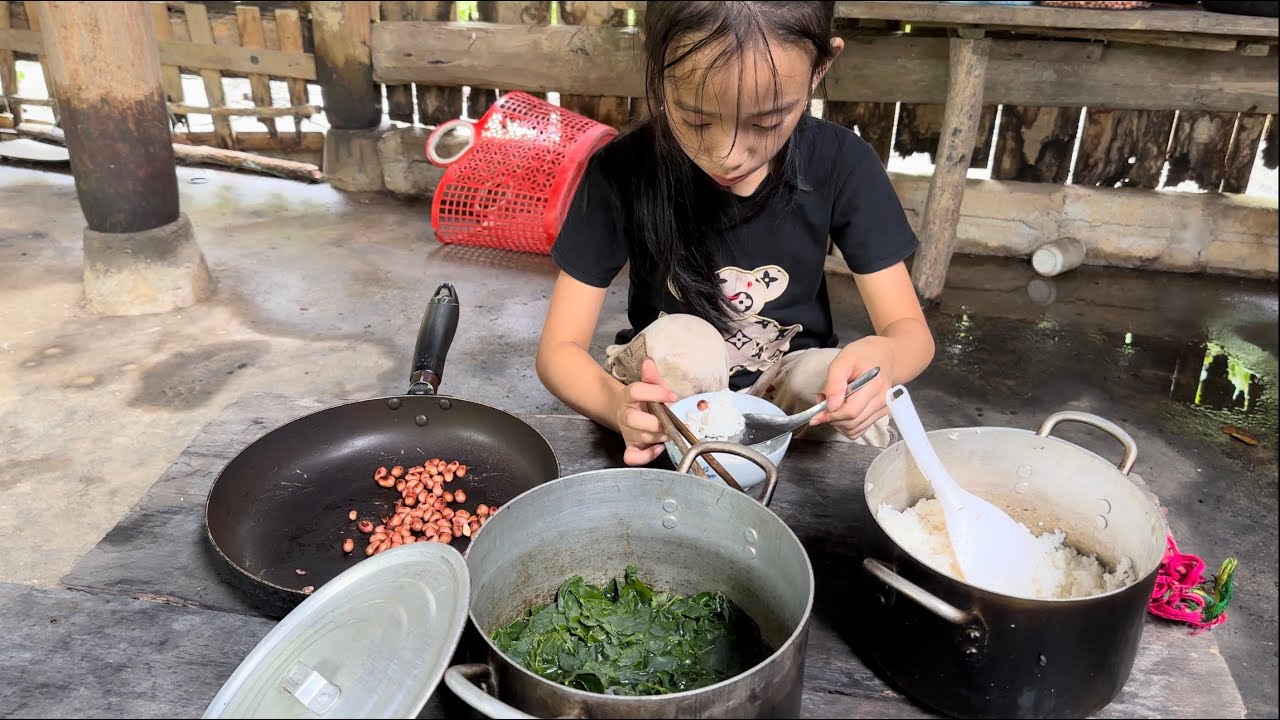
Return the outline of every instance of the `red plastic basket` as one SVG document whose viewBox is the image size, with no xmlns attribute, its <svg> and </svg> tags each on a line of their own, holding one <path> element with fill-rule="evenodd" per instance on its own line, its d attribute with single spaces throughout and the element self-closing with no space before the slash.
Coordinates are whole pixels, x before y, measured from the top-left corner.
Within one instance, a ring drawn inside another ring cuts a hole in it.
<svg viewBox="0 0 1280 720">
<path fill-rule="evenodd" d="M 549 254 L 591 155 L 617 136 L 617 130 L 519 91 L 504 94 L 476 123 L 461 118 L 441 124 L 428 138 L 426 150 L 430 162 L 447 169 L 433 196 L 432 225 L 440 242 L 545 254 Z M 436 151 L 437 142 L 447 131 L 460 126 L 471 128 L 471 144 L 452 158 L 441 158 Z"/>
</svg>

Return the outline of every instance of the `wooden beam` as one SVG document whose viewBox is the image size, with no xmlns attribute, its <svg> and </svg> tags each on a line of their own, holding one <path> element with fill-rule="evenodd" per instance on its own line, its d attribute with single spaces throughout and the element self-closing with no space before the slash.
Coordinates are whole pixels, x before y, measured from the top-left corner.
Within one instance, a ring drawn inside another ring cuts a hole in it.
<svg viewBox="0 0 1280 720">
<path fill-rule="evenodd" d="M 158 44 L 162 64 L 193 70 L 219 70 L 244 75 L 260 74 L 284 78 L 296 78 L 302 80 L 316 80 L 314 56 L 308 53 L 226 46 L 169 40 L 160 40 Z M 10 50 L 23 54 L 36 55 L 44 52 L 39 31 L 0 28 L 0 50 Z M 212 29 L 209 36 L 212 43 Z"/>
<path fill-rule="evenodd" d="M 240 6 L 235 9 L 241 44 L 245 49 L 258 50 L 265 49 L 265 33 L 259 8 L 250 6 Z M 260 108 L 269 108 L 273 105 L 268 75 L 260 73 L 249 74 L 253 103 Z M 259 115 L 271 136 L 279 134 L 276 119 Z"/>
<path fill-rule="evenodd" d="M 154 229 L 176 221 L 179 216 L 178 190 L 161 71 L 148 4 L 139 0 L 112 4 L 45 1 L 38 6 L 47 54 L 46 70 L 54 82 L 80 205 L 90 229 L 102 233 L 130 233 Z"/>
<path fill-rule="evenodd" d="M 11 50 L 0 49 L 0 91 L 5 102 L 7 112 L 11 114 L 13 126 L 22 121 L 22 108 L 11 99 L 18 95 L 15 53 Z M 0 34 L 8 31 L 10 27 L 10 3 L 6 0 L 0 0 Z"/>
<path fill-rule="evenodd" d="M 913 280 L 922 299 L 932 302 L 940 300 L 954 247 L 967 174 L 982 115 L 984 77 L 990 49 L 990 39 L 952 38 L 951 42 L 951 60 L 948 81 L 949 87 L 937 155 L 937 162 L 931 180 L 921 231 L 921 245 L 912 267 Z"/>
<path fill-rule="evenodd" d="M 323 181 L 324 177 L 319 167 L 312 164 L 263 156 L 240 151 L 192 144 L 184 135 L 174 135 L 172 147 L 176 160 L 188 164 L 211 165 L 258 172 L 284 178 L 314 183 Z M 57 127 L 24 123 L 17 128 L 18 134 L 65 144 L 65 134 Z"/>
<path fill-rule="evenodd" d="M 1051 41 L 992 40 L 984 93 L 989 104 L 1061 107 L 1101 107 L 1117 109 L 1173 109 L 1273 113 L 1280 109 L 1280 69 L 1274 57 L 1254 57 L 1163 47 L 1131 45 L 1104 48 L 1097 44 Z M 374 80 L 386 83 L 424 82 L 570 94 L 644 97 L 639 33 L 633 28 L 562 26 L 507 26 L 484 23 L 397 22 L 376 24 L 372 33 Z M 828 100 L 850 102 L 942 103 L 947 95 L 948 44 L 946 38 L 902 37 L 846 37 L 846 48 L 826 78 Z"/>
<path fill-rule="evenodd" d="M 960 26 L 1007 26 L 1029 28 L 1079 29 L 1213 34 L 1246 37 L 1280 37 L 1280 24 L 1277 19 L 1207 12 L 1198 8 L 1164 9 L 1160 8 L 1129 12 L 1036 6 L 980 5 L 937 2 L 870 1 L 844 1 L 836 3 L 836 16 L 842 18 L 889 20 L 911 23 L 936 23 Z"/>
<path fill-rule="evenodd" d="M 372 6 L 369 2 L 326 2 L 311 2 L 312 22 L 316 53 L 317 76 L 323 91 L 326 117 L 334 129 L 365 129 L 378 126 L 383 116 L 381 90 L 373 82 L 370 55 L 370 33 L 373 25 Z"/>
<path fill-rule="evenodd" d="M 184 5 L 188 29 L 194 46 L 206 49 L 236 49 L 231 48 L 215 46 L 212 28 L 205 6 L 194 2 L 189 2 Z M 225 93 L 221 74 L 217 68 L 200 70 L 200 74 L 205 88 L 208 102 L 211 107 L 226 107 Z M 218 146 L 228 149 L 234 148 L 234 133 L 228 116 L 213 115 L 213 124 L 218 140 Z"/>
</svg>

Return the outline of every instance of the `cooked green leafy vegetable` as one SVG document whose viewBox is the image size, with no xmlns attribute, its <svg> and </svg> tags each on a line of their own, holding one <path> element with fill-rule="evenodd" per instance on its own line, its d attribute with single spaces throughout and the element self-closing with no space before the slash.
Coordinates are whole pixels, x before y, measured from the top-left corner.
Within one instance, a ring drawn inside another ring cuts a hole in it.
<svg viewBox="0 0 1280 720">
<path fill-rule="evenodd" d="M 531 671 L 551 681 L 590 692 L 623 695 L 656 695 L 691 690 L 717 683 L 754 667 L 771 653 L 754 621 L 733 602 L 719 592 L 703 592 L 690 597 L 655 591 L 639 580 L 635 566 L 627 567 L 623 581 L 613 578 L 602 587 L 589 585 L 578 575 L 561 585 L 554 602 L 528 610 L 523 617 L 493 632 L 490 638 L 501 651 Z"/>
</svg>

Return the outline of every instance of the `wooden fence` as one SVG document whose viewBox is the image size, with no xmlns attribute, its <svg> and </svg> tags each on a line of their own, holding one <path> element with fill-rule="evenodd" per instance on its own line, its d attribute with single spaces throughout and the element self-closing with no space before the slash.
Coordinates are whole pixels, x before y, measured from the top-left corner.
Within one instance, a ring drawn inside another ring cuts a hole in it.
<svg viewBox="0 0 1280 720">
<path fill-rule="evenodd" d="M 1261 58 L 1229 52 L 1192 56 L 1183 48 L 1117 43 L 1106 46 L 1085 36 L 1066 42 L 991 33 L 1003 41 L 992 48 L 986 105 L 971 166 L 991 169 L 991 178 L 1043 183 L 1146 188 L 1175 187 L 1189 180 L 1204 191 L 1238 193 L 1247 189 L 1261 143 L 1266 167 L 1276 168 L 1277 124 L 1262 90 L 1227 80 L 1212 89 L 1184 82 L 1188 63 L 1219 63 L 1225 79 L 1239 63 L 1276 62 L 1274 46 Z M 385 85 L 385 111 L 389 120 L 428 127 L 461 115 L 477 118 L 503 90 L 556 92 L 563 106 L 618 127 L 643 110 L 635 26 L 643 16 L 643 2 L 592 1 L 502 2 L 379 2 L 372 42 L 374 77 Z M 173 126 L 182 141 L 231 149 L 272 153 L 320 149 L 324 130 L 307 2 L 152 2 Z M 891 155 L 936 154 L 947 80 L 945 31 L 887 20 L 843 18 L 837 27 L 849 45 L 828 79 L 829 100 L 818 112 L 857 130 L 888 163 Z M 40 47 L 34 2 L 0 2 L 0 128 L 16 126 L 31 107 L 53 107 L 52 95 L 19 95 L 17 61 L 37 61 Z M 1105 104 L 1086 108 L 1071 99 L 1098 94 L 1099 81 L 1106 78 Z M 202 104 L 187 95 L 201 87 Z M 210 129 L 192 130 L 196 120 Z M 255 118 L 252 130 L 241 119 Z"/>
</svg>

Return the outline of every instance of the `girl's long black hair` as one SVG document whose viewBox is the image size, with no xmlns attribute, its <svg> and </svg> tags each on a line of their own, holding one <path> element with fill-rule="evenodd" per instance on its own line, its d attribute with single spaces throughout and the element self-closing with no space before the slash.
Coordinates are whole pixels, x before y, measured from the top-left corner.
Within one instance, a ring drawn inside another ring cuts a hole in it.
<svg viewBox="0 0 1280 720">
<path fill-rule="evenodd" d="M 738 60 L 749 50 L 768 50 L 768 40 L 813 49 L 815 72 L 835 58 L 831 43 L 834 2 L 749 2 L 687 1 L 647 3 L 643 42 L 649 118 L 627 132 L 643 132 L 652 136 L 653 160 L 632 169 L 616 196 L 629 198 L 637 225 L 631 231 L 652 265 L 632 269 L 664 279 L 689 312 L 706 320 L 723 333 L 730 331 L 732 314 L 715 275 L 721 241 L 736 223 L 744 222 L 783 192 L 794 189 L 799 181 L 791 141 L 785 144 L 776 157 L 768 179 L 746 204 L 713 183 L 689 158 L 678 144 L 665 111 L 665 80 L 672 72 L 697 81 L 700 95 L 710 73 Z M 699 67 L 684 67 L 687 58 L 707 47 L 721 47 L 711 61 Z M 739 62 L 739 88 L 745 75 Z"/>
</svg>

